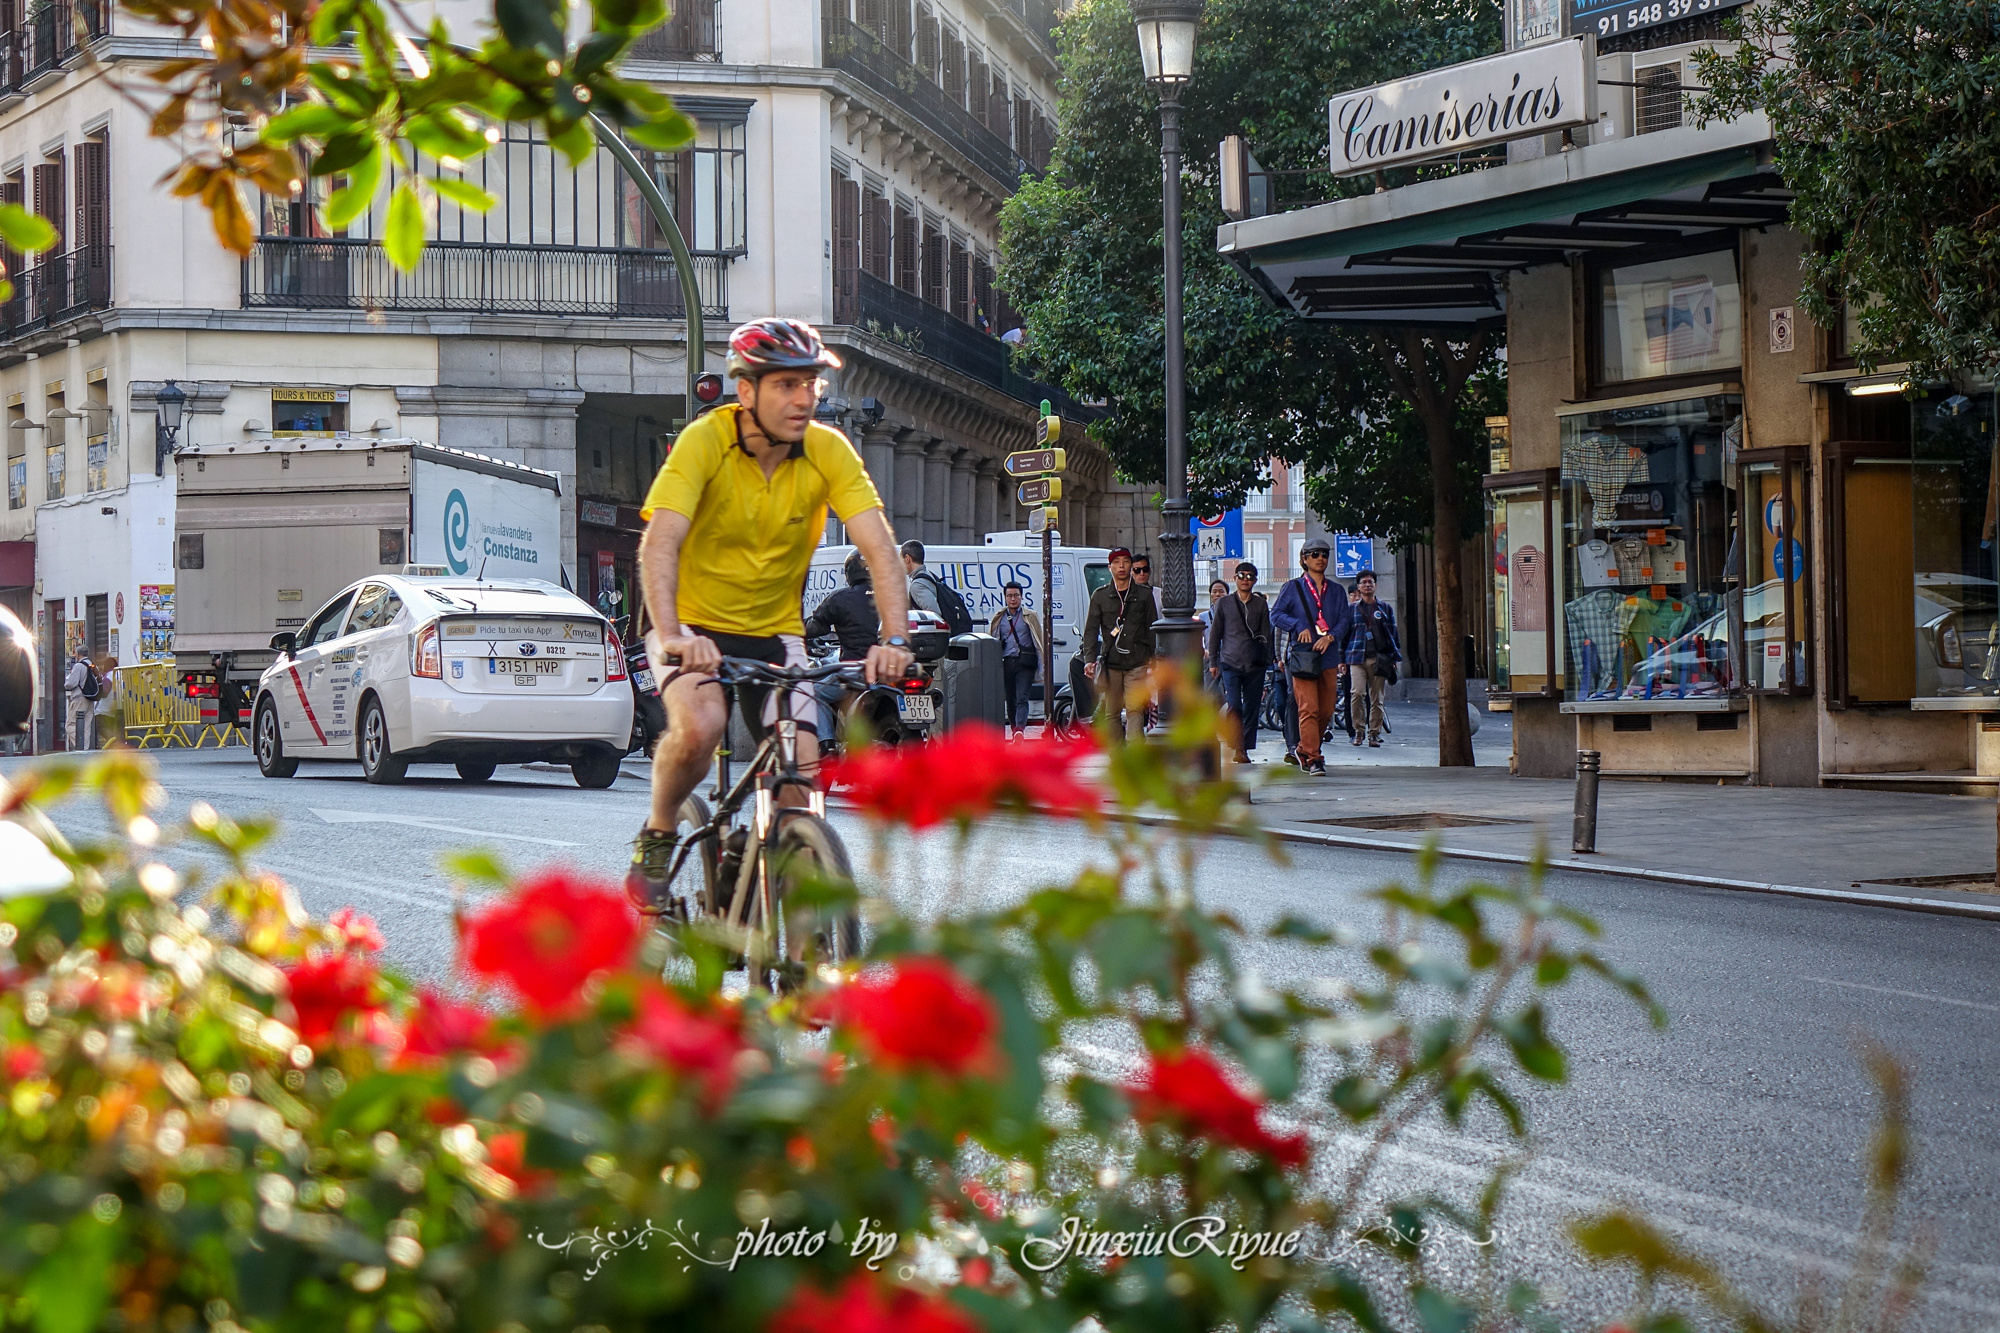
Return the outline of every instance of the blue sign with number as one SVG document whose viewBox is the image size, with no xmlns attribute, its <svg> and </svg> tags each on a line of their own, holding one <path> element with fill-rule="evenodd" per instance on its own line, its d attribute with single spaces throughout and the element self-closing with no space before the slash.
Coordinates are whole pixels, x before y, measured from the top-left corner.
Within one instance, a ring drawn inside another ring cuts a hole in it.
<svg viewBox="0 0 2000 1333">
<path fill-rule="evenodd" d="M 1243 517 L 1241 509 L 1233 509 L 1220 515 L 1208 518 L 1191 517 L 1190 530 L 1195 539 L 1194 558 L 1199 559 L 1242 559 L 1244 554 Z"/>
<path fill-rule="evenodd" d="M 1333 577 L 1340 579 L 1353 579 L 1361 570 L 1373 568 L 1372 539 L 1366 536 L 1347 534 L 1338 534 L 1333 538 L 1334 558 Z"/>
<path fill-rule="evenodd" d="M 1591 31 L 1601 39 L 1736 7 L 1747 0 L 1645 0 L 1642 4 L 1629 0 L 1571 0 L 1568 33 L 1575 36 Z"/>
</svg>

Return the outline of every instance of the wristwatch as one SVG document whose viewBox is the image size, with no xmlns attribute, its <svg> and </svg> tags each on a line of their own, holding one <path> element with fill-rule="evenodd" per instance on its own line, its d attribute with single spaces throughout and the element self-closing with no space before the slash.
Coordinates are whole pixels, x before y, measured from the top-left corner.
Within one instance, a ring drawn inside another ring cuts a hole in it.
<svg viewBox="0 0 2000 1333">
<path fill-rule="evenodd" d="M 909 641 L 905 636 L 895 635 L 880 640 L 881 646 L 887 646 L 907 650 L 910 646 Z"/>
</svg>

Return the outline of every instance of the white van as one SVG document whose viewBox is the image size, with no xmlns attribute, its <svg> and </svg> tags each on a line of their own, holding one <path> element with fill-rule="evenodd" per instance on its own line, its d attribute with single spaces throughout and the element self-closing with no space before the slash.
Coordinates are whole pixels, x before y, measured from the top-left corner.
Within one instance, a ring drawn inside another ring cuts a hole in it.
<svg viewBox="0 0 2000 1333">
<path fill-rule="evenodd" d="M 1041 614 L 1043 570 L 1040 535 L 1014 531 L 987 534 L 984 546 L 926 544 L 926 568 L 963 597 L 978 632 L 984 632 L 994 613 L 1002 608 L 1004 586 L 1011 581 L 1023 585 L 1023 606 L 1039 620 Z M 1077 651 L 1089 596 L 1109 581 L 1108 548 L 1075 548 L 1057 545 L 1053 553 L 1054 648 L 1058 681 L 1063 680 L 1068 657 Z M 816 550 L 804 592 L 804 609 L 808 616 L 828 594 L 845 585 L 844 562 L 854 548 L 848 545 L 825 545 Z"/>
</svg>

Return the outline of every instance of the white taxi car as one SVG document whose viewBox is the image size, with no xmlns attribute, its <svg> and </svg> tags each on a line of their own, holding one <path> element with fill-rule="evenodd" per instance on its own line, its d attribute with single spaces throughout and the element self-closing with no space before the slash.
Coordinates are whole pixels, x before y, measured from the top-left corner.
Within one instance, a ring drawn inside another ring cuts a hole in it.
<svg viewBox="0 0 2000 1333">
<path fill-rule="evenodd" d="M 568 591 L 542 581 L 384 575 L 363 579 L 340 592 L 295 632 L 273 636 L 277 659 L 259 678 L 251 734 L 260 771 L 267 777 L 290 777 L 304 759 L 358 760 L 370 783 L 400 783 L 410 763 L 449 763 L 469 783 L 489 780 L 498 764 L 546 761 L 568 764 L 580 787 L 611 787 L 633 731 L 634 699 L 618 637 L 604 617 Z"/>
</svg>

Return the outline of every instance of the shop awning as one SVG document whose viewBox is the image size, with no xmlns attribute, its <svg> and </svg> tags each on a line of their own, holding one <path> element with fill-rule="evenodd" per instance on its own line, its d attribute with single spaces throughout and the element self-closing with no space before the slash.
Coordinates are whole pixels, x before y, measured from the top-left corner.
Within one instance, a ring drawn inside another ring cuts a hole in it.
<svg viewBox="0 0 2000 1333">
<path fill-rule="evenodd" d="M 1771 135 L 1766 117 L 1757 113 L 1705 128 L 1679 127 L 1285 213 L 1226 224 L 1218 230 L 1218 250 L 1251 277 L 1274 303 L 1312 319 L 1366 323 L 1473 324 L 1500 318 L 1505 310 L 1504 274 L 1564 261 L 1576 254 L 1695 242 L 1710 236 L 1731 244 L 1736 230 L 1784 223 L 1790 196 L 1770 166 Z"/>
</svg>

